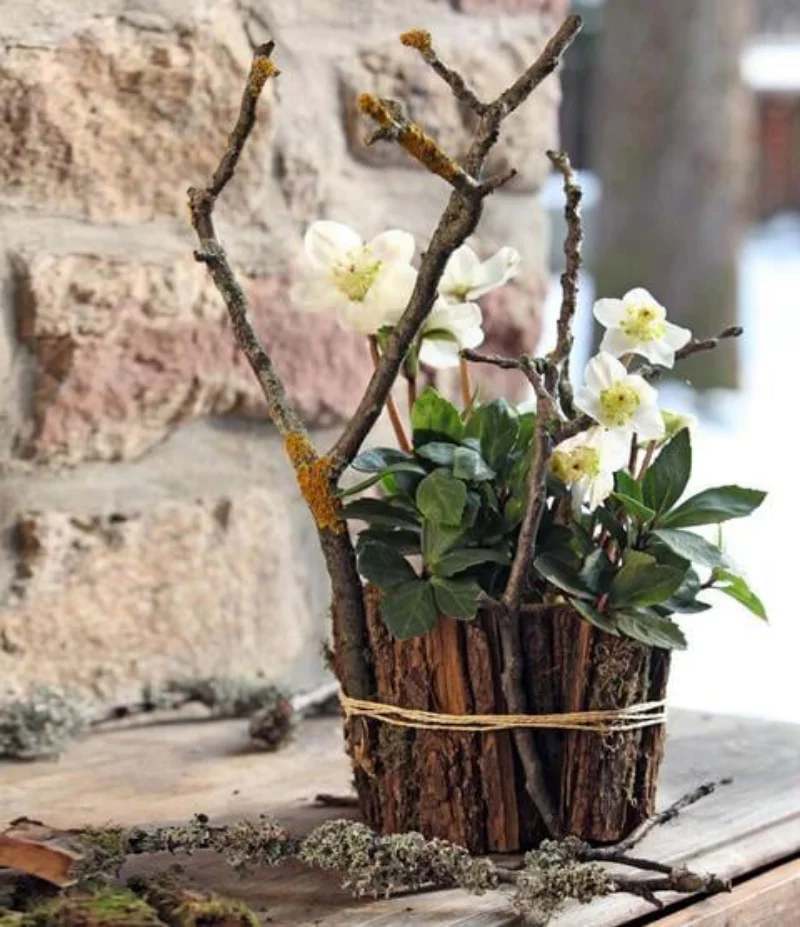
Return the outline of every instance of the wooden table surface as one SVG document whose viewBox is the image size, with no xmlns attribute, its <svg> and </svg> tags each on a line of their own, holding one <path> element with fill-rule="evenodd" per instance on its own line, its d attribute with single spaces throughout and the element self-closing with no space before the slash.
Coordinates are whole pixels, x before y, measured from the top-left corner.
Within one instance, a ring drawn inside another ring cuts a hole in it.
<svg viewBox="0 0 800 927">
<path fill-rule="evenodd" d="M 217 820 L 268 812 L 300 832 L 341 813 L 313 806 L 318 792 L 346 794 L 350 777 L 337 720 L 321 719 L 303 723 L 293 744 L 273 755 L 248 752 L 243 722 L 185 722 L 131 727 L 95 736 L 74 747 L 59 761 L 33 764 L 0 764 L 0 828 L 23 814 L 58 827 L 176 822 L 202 811 Z M 800 925 L 800 861 L 791 858 L 800 856 L 800 726 L 672 711 L 659 804 L 666 805 L 705 780 L 732 776 L 735 782 L 686 810 L 677 820 L 653 830 L 636 852 L 669 863 L 681 863 L 743 881 L 729 894 L 663 910 L 655 922 L 661 927 L 744 927 Z M 290 866 L 259 872 L 244 879 L 233 876 L 213 854 L 201 853 L 185 861 L 187 874 L 196 885 L 241 898 L 262 915 L 264 923 L 286 927 L 400 927 L 411 925 L 449 927 L 503 927 L 519 923 L 500 894 L 475 897 L 454 889 L 376 901 L 353 901 L 331 875 Z M 643 922 L 639 918 L 654 915 L 653 908 L 641 899 L 619 895 L 569 909 L 552 922 L 553 927 L 605 927 Z M 163 867 L 163 856 L 134 860 L 130 871 Z"/>
</svg>

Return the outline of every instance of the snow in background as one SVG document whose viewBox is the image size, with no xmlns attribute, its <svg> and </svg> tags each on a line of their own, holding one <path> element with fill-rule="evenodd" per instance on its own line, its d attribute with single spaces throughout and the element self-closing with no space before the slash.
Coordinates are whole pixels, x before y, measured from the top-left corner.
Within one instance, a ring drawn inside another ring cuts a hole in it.
<svg viewBox="0 0 800 927">
<path fill-rule="evenodd" d="M 767 490 L 769 494 L 761 509 L 746 520 L 728 522 L 724 536 L 728 552 L 765 604 L 770 619 L 767 625 L 722 593 L 704 594 L 714 609 L 697 615 L 679 616 L 689 642 L 688 650 L 675 655 L 668 699 L 673 706 L 800 722 L 800 215 L 782 215 L 752 230 L 742 249 L 740 264 L 740 318 L 746 332 L 738 345 L 743 365 L 743 389 L 734 393 L 717 392 L 698 399 L 692 390 L 678 382 L 660 385 L 661 406 L 698 415 L 699 425 L 693 437 L 694 465 L 690 491 L 731 483 Z M 590 353 L 592 279 L 582 277 L 573 367 L 577 381 Z M 555 275 L 546 304 L 542 350 L 553 345 L 561 293 Z M 546 194 L 558 195 L 558 186 L 550 187 Z M 715 333 L 696 331 L 698 338 Z"/>
</svg>

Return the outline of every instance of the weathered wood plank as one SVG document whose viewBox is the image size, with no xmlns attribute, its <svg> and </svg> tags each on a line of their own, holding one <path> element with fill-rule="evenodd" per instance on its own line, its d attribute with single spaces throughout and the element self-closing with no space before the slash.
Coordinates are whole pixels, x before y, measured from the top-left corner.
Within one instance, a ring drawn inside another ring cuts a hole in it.
<svg viewBox="0 0 800 927">
<path fill-rule="evenodd" d="M 268 810 L 301 832 L 326 818 L 352 816 L 341 811 L 311 807 L 316 792 L 346 793 L 350 786 L 350 772 L 343 751 L 338 720 L 314 720 L 303 725 L 294 743 L 277 754 L 244 753 L 245 731 L 242 723 L 182 724 L 133 728 L 95 737 L 69 751 L 60 762 L 29 765 L 0 764 L 0 823 L 24 814 L 64 828 L 115 821 L 126 824 L 183 820 L 199 811 L 217 819 L 254 815 Z M 800 851 L 800 726 L 674 711 L 672 715 L 659 804 L 665 806 L 706 779 L 732 776 L 735 782 L 690 808 L 677 820 L 654 831 L 641 846 L 641 853 L 668 862 L 688 862 L 697 867 L 737 876 Z M 186 860 L 187 874 L 201 886 L 238 896 L 284 927 L 385 927 L 408 924 L 452 927 L 508 927 L 516 922 L 501 896 L 473 897 L 459 891 L 434 892 L 374 902 L 355 902 L 337 887 L 335 877 L 294 867 L 257 873 L 243 881 L 231 875 L 219 860 L 205 853 Z M 553 923 L 559 927 L 614 927 L 653 909 L 639 899 L 618 896 L 566 912 Z M 136 868 L 162 866 L 172 858 L 136 860 Z"/>
<path fill-rule="evenodd" d="M 766 927 L 776 925 L 788 925 L 800 922 L 800 860 L 795 860 L 739 885 L 728 895 L 720 895 L 700 901 L 686 909 L 666 916 L 658 922 L 658 927 Z"/>
</svg>

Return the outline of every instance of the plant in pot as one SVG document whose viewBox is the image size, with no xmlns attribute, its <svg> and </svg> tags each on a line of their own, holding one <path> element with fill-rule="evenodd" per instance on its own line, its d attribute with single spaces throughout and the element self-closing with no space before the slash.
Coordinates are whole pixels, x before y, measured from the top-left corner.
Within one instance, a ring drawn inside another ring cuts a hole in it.
<svg viewBox="0 0 800 927">
<path fill-rule="evenodd" d="M 475 351 L 482 339 L 480 296 L 515 276 L 520 256 L 508 246 L 483 263 L 465 243 L 478 225 L 485 199 L 514 173 L 489 174 L 484 165 L 505 121 L 554 69 L 581 26 L 575 15 L 563 23 L 531 66 L 495 100 L 484 102 L 438 57 L 428 33 L 416 29 L 400 38 L 430 64 L 474 117 L 475 133 L 464 160 L 456 162 L 393 102 L 362 94 L 358 104 L 379 126 L 368 141 L 397 144 L 452 187 L 452 194 L 417 264 L 413 237 L 395 229 L 366 242 L 339 222 L 318 221 L 305 234 L 307 269 L 294 294 L 299 307 L 332 312 L 368 338 L 375 369 L 355 413 L 329 452 L 318 452 L 289 400 L 265 346 L 252 328 L 246 298 L 215 232 L 212 216 L 217 198 L 231 178 L 255 119 L 257 100 L 266 80 L 277 75 L 270 44 L 257 49 L 228 148 L 208 185 L 188 192 L 199 261 L 206 264 L 229 310 L 234 334 L 257 376 L 318 531 L 332 587 L 333 663 L 342 688 L 346 735 L 365 821 L 384 834 L 414 830 L 482 852 L 528 849 L 549 835 L 610 843 L 621 839 L 652 814 L 664 738 L 664 703 L 671 650 L 686 644 L 675 614 L 690 616 L 709 607 L 702 594 L 716 590 L 733 596 L 763 618 L 763 607 L 717 545 L 692 529 L 748 515 L 761 503 L 764 493 L 731 485 L 686 494 L 692 463 L 690 423 L 659 408 L 654 380 L 679 359 L 717 346 L 720 337 L 700 341 L 666 320 L 664 308 L 643 288 L 595 304 L 595 316 L 605 328 L 603 343 L 574 390 L 569 370 L 581 248 L 580 193 L 566 154 L 547 152 L 565 182 L 567 233 L 557 345 L 545 357 L 499 357 Z M 531 408 L 481 399 L 470 372 L 483 363 L 517 371 L 533 389 Z M 461 401 L 457 404 L 430 387 L 418 393 L 420 373 L 452 366 L 460 371 Z M 398 446 L 362 449 L 385 407 L 394 427 Z M 408 393 L 407 423 L 391 391 L 403 379 Z"/>
</svg>

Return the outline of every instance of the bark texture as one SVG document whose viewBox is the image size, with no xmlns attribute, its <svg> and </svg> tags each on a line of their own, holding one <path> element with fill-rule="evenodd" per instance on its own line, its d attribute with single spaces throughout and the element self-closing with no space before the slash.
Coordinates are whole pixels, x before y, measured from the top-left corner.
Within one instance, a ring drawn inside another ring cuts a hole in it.
<svg viewBox="0 0 800 927">
<path fill-rule="evenodd" d="M 646 286 L 668 309 L 670 319 L 706 337 L 737 321 L 737 254 L 747 219 L 747 192 L 752 180 L 752 101 L 739 76 L 739 52 L 750 31 L 751 0 L 674 0 L 668 3 L 642 3 L 637 0 L 609 0 L 605 7 L 594 111 L 594 162 L 604 187 L 598 219 L 596 256 L 593 262 L 599 296 L 618 297 L 634 286 Z M 680 373 L 700 388 L 738 386 L 738 364 L 734 348 L 682 364 Z"/>
<path fill-rule="evenodd" d="M 418 829 L 428 837 L 447 838 L 477 853 L 516 851 L 531 848 L 547 835 L 524 787 L 524 777 L 511 733 L 464 733 L 408 729 L 360 719 L 353 722 L 368 729 L 353 755 L 359 797 L 366 822 L 384 834 Z M 668 653 L 597 631 L 567 609 L 556 608 L 539 616 L 522 618 L 522 639 L 529 712 L 542 713 L 619 707 L 664 697 L 669 663 Z M 617 734 L 548 731 L 533 733 L 545 763 L 550 790 L 559 803 L 566 832 L 596 843 L 616 842 L 654 812 L 656 781 L 663 752 L 664 730 L 661 726 Z M 441 618 L 436 629 L 426 636 L 403 642 L 393 641 L 380 618 L 380 595 L 370 589 L 367 598 L 368 631 L 375 672 L 375 700 L 412 708 L 463 714 L 505 712 L 498 679 L 502 670 L 494 616 L 484 613 L 470 623 Z"/>
</svg>

